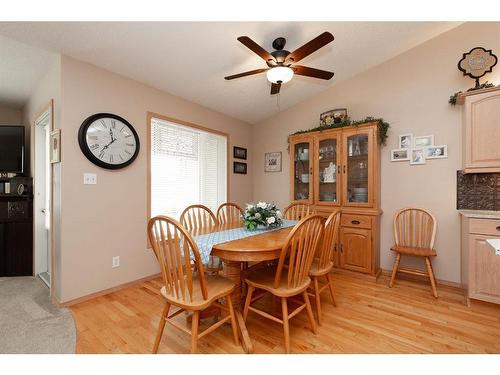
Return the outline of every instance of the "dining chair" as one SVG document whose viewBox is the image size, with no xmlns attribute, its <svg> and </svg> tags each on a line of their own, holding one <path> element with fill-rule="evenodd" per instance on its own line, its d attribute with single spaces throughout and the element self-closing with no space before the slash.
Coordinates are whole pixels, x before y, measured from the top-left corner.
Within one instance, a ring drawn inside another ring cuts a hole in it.
<svg viewBox="0 0 500 375">
<path fill-rule="evenodd" d="M 153 249 L 159 262 L 164 284 L 160 291 L 165 301 L 152 353 L 157 353 L 166 322 L 191 336 L 191 353 L 196 353 L 198 340 L 227 322 L 231 321 L 234 343 L 238 344 L 238 335 L 235 315 L 231 298 L 235 285 L 233 281 L 217 275 L 205 275 L 198 247 L 188 232 L 174 219 L 164 216 L 156 216 L 148 221 L 148 236 Z M 228 315 L 201 332 L 199 330 L 200 311 L 204 310 L 210 306 L 215 306 Z M 193 311 L 191 330 L 176 322 L 172 319 L 184 311 Z M 169 315 L 171 306 L 175 306 L 180 309 Z M 219 299 L 225 299 L 225 305 L 219 303 Z"/>
<path fill-rule="evenodd" d="M 331 273 L 334 264 L 333 262 L 334 250 L 338 239 L 341 214 L 340 210 L 336 210 L 330 214 L 325 223 L 322 240 L 319 244 L 316 256 L 313 260 L 309 274 L 312 280 L 314 294 L 316 305 L 319 326 L 321 324 L 322 315 L 320 294 L 328 288 L 329 290 L 333 305 L 336 306 L 333 287 L 333 279 Z M 321 285 L 319 282 L 321 278 L 326 278 L 326 284 Z"/>
<path fill-rule="evenodd" d="M 300 220 L 305 217 L 313 213 L 313 211 L 309 205 L 301 203 L 292 203 L 284 209 L 284 218 L 290 220 Z"/>
<path fill-rule="evenodd" d="M 218 223 L 217 219 L 213 213 L 209 208 L 205 206 L 200 204 L 192 205 L 185 208 L 181 214 L 180 218 L 180 222 L 192 235 L 196 235 L 202 233 L 206 230 L 216 226 Z"/>
<path fill-rule="evenodd" d="M 431 257 L 437 256 L 434 245 L 437 223 L 435 218 L 429 211 L 419 208 L 405 208 L 398 211 L 395 215 L 393 224 L 395 243 L 391 250 L 397 253 L 389 286 L 393 287 L 398 272 L 429 277 L 434 297 L 438 297 L 435 278 L 431 261 Z M 420 257 L 424 257 L 427 271 L 421 271 L 416 269 L 400 267 L 401 255 L 406 255 Z"/>
<path fill-rule="evenodd" d="M 309 273 L 314 256 L 324 228 L 324 218 L 319 215 L 311 215 L 302 219 L 292 230 L 288 236 L 282 248 L 277 266 L 261 268 L 247 274 L 245 281 L 248 286 L 247 295 L 243 313 L 244 320 L 246 320 L 249 310 L 283 325 L 286 352 L 290 354 L 289 320 L 305 308 L 307 312 L 312 331 L 316 334 L 316 326 L 307 290 L 311 283 Z M 255 301 L 264 296 L 268 292 L 281 299 L 282 317 L 281 319 L 251 305 Z M 289 314 L 288 310 L 288 298 L 303 295 L 304 303 Z M 263 289 L 264 293 L 252 300 L 254 289 Z M 288 255 L 288 266 L 285 268 L 285 259 Z"/>
<path fill-rule="evenodd" d="M 217 212 L 216 216 L 219 223 L 223 225 L 226 224 L 237 223 L 241 223 L 242 219 L 241 217 L 243 213 L 243 209 L 235 203 L 228 202 L 220 205 Z"/>
</svg>

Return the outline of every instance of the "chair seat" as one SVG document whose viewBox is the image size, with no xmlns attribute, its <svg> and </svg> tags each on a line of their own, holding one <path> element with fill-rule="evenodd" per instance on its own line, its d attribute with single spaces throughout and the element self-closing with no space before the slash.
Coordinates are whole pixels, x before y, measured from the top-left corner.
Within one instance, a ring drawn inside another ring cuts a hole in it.
<svg viewBox="0 0 500 375">
<path fill-rule="evenodd" d="M 400 246 L 396 245 L 391 248 L 391 250 L 402 254 L 416 256 L 422 257 L 437 256 L 436 250 L 427 248 L 410 247 Z"/>
<path fill-rule="evenodd" d="M 303 283 L 293 288 L 289 288 L 287 285 L 288 273 L 288 268 L 283 268 L 279 288 L 274 288 L 274 284 L 276 272 L 276 267 L 265 267 L 267 268 L 258 269 L 248 274 L 246 280 L 245 278 L 246 283 L 256 288 L 266 290 L 275 295 L 281 297 L 288 297 L 296 295 L 302 292 L 308 288 L 311 282 L 311 278 L 306 277 Z"/>
<path fill-rule="evenodd" d="M 193 277 L 193 294 L 192 301 L 189 300 L 188 292 L 186 289 L 186 300 L 177 297 L 172 293 L 168 293 L 165 286 L 162 287 L 160 291 L 163 297 L 170 303 L 177 306 L 191 310 L 202 310 L 209 306 L 212 302 L 229 294 L 235 289 L 235 282 L 221 276 L 215 275 L 205 275 L 206 287 L 207 287 L 208 297 L 205 301 L 203 298 L 200 282 L 197 275 Z"/>
<path fill-rule="evenodd" d="M 326 266 L 321 268 L 320 267 L 318 258 L 314 258 L 313 262 L 310 269 L 309 275 L 312 276 L 322 276 L 328 273 L 332 270 L 333 266 L 333 262 L 328 262 Z"/>
</svg>

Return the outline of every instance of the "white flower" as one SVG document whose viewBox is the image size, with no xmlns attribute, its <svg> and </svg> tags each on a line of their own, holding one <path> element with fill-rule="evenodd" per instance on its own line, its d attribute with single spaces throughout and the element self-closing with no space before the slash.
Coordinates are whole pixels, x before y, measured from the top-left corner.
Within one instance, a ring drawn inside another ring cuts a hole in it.
<svg viewBox="0 0 500 375">
<path fill-rule="evenodd" d="M 261 214 L 257 212 L 256 214 L 255 212 L 255 218 L 260 219 L 261 218 Z"/>
<path fill-rule="evenodd" d="M 275 217 L 268 217 L 267 219 L 267 223 L 270 224 L 276 223 L 274 222 L 276 221 Z"/>
<path fill-rule="evenodd" d="M 278 209 L 276 212 L 276 216 L 279 218 L 277 219 L 281 219 L 282 218 L 282 214 Z"/>
<path fill-rule="evenodd" d="M 267 203 L 265 202 L 258 202 L 257 205 L 258 208 L 262 208 L 263 209 L 267 208 Z"/>
<path fill-rule="evenodd" d="M 255 208 L 254 207 L 254 205 L 252 204 L 247 204 L 246 207 L 247 210 Z"/>
</svg>

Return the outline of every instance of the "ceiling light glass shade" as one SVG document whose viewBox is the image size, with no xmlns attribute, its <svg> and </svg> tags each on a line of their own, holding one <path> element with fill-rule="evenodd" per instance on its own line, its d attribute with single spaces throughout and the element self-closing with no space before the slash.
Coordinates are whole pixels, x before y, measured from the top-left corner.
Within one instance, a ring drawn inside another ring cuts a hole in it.
<svg viewBox="0 0 500 375">
<path fill-rule="evenodd" d="M 273 83 L 284 83 L 289 82 L 292 78 L 294 74 L 293 70 L 292 69 L 288 67 L 287 67 L 280 66 L 269 69 L 266 74 L 269 81 Z"/>
</svg>

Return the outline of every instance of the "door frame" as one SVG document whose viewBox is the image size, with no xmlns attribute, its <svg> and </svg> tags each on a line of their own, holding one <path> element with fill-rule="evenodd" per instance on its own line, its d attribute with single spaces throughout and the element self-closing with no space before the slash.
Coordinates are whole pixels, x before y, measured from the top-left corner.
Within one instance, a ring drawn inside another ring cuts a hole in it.
<svg viewBox="0 0 500 375">
<path fill-rule="evenodd" d="M 48 112 L 50 115 L 50 132 L 54 130 L 54 101 L 52 98 L 47 105 L 38 113 L 33 121 L 31 128 L 30 143 L 31 141 L 31 155 L 30 159 L 31 167 L 31 172 L 33 180 L 33 210 L 36 206 L 35 202 L 36 196 L 35 192 L 36 186 L 35 187 L 36 176 L 35 162 L 36 150 L 36 127 L 38 122 Z M 50 279 L 50 296 L 52 297 L 54 285 L 55 264 L 54 261 L 54 234 L 53 203 L 53 186 L 54 182 L 53 175 L 53 167 L 52 163 L 49 163 L 50 179 L 50 191 L 48 192 L 50 201 L 49 211 L 50 213 L 50 231 L 49 235 L 50 259 L 49 258 L 51 272 Z M 36 238 L 35 213 L 33 213 L 33 276 L 36 277 L 36 253 L 35 249 L 36 243 Z"/>
</svg>

